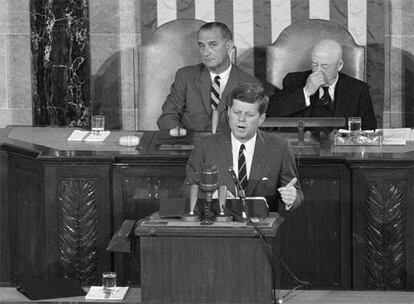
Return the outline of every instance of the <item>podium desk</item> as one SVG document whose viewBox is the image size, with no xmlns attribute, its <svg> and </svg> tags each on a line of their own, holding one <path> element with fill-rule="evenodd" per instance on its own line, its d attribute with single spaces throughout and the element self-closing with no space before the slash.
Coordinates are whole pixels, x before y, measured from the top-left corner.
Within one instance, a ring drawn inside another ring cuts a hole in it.
<svg viewBox="0 0 414 304">
<path fill-rule="evenodd" d="M 140 286 L 140 266 L 131 255 L 108 252 L 106 248 L 113 234 L 126 219 L 137 220 L 152 214 L 159 209 L 160 199 L 180 198 L 185 177 L 185 169 L 190 150 L 180 149 L 175 150 L 161 149 L 160 143 L 170 140 L 158 131 L 114 131 L 102 142 L 72 142 L 67 140 L 74 128 L 11 126 L 0 130 L 0 256 L 0 283 L 6 286 L 15 283 L 18 273 L 35 273 L 43 278 L 79 277 L 83 286 L 100 284 L 101 272 L 109 270 L 117 271 L 119 285 Z M 308 138 L 318 141 L 320 145 L 292 146 L 305 201 L 296 211 L 290 212 L 279 209 L 285 220 L 279 231 L 281 254 L 284 261 L 298 278 L 312 282 L 312 289 L 343 289 L 366 290 L 373 289 L 414 290 L 414 141 L 407 141 L 406 145 L 360 146 L 334 146 L 329 136 L 321 135 L 317 138 Z M 141 137 L 139 148 L 119 146 L 119 137 L 134 134 Z M 290 289 L 297 285 L 288 272 L 281 272 L 281 288 Z M 278 133 L 292 143 L 298 140 L 297 134 Z"/>
<path fill-rule="evenodd" d="M 259 236 L 254 227 L 241 222 L 221 223 L 215 223 L 211 225 L 200 225 L 200 222 L 186 222 L 176 219 L 160 219 L 155 216 L 148 219 L 144 219 L 139 222 L 135 231 L 135 235 L 140 237 L 141 259 L 141 279 L 142 299 L 143 303 L 271 303 L 272 281 L 272 268 L 261 244 Z M 259 226 L 268 239 L 274 240 L 279 227 L 284 219 L 276 213 L 272 213 Z"/>
</svg>

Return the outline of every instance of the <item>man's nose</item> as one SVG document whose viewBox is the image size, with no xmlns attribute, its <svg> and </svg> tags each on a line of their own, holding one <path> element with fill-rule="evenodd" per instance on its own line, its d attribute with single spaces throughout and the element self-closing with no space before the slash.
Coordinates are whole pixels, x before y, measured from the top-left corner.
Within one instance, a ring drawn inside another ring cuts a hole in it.
<svg viewBox="0 0 414 304">
<path fill-rule="evenodd" d="M 240 113 L 238 120 L 241 121 L 245 121 L 246 119 L 246 114 L 242 113 L 241 115 Z"/>
<path fill-rule="evenodd" d="M 200 50 L 201 54 L 204 56 L 209 55 L 210 53 L 210 49 L 209 47 L 205 47 L 201 49 Z"/>
</svg>

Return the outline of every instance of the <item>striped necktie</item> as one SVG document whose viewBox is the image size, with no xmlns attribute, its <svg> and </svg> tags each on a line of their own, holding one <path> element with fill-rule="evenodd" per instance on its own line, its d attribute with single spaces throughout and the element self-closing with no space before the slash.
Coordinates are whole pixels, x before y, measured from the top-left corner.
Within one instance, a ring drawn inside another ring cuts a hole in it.
<svg viewBox="0 0 414 304">
<path fill-rule="evenodd" d="M 247 178 L 246 159 L 244 153 L 245 148 L 244 144 L 241 144 L 239 151 L 238 164 L 238 178 L 241 185 L 245 193 L 246 193 L 248 182 Z"/>
<path fill-rule="evenodd" d="M 320 100 L 324 106 L 330 106 L 332 105 L 332 101 L 331 97 L 329 93 L 329 87 L 322 87 L 323 89 L 323 94 Z"/>
<path fill-rule="evenodd" d="M 211 92 L 211 96 L 212 116 L 212 134 L 216 133 L 217 128 L 219 119 L 217 108 L 220 101 L 220 76 L 216 75 L 218 76 L 215 76 L 212 85 Z"/>
<path fill-rule="evenodd" d="M 216 75 L 218 76 L 215 76 L 212 84 L 211 93 L 211 101 L 212 109 L 215 111 L 220 101 L 220 76 Z"/>
</svg>

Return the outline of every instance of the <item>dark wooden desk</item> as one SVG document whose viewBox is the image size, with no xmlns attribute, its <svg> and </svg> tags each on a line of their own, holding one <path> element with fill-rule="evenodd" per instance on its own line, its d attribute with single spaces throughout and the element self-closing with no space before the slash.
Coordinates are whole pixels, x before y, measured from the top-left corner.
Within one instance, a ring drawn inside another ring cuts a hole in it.
<svg viewBox="0 0 414 304">
<path fill-rule="evenodd" d="M 262 240 L 253 227 L 241 222 L 219 223 L 214 223 L 210 226 L 204 226 L 197 222 L 185 222 L 173 219 L 160 219 L 156 215 L 149 219 L 141 220 L 136 228 L 135 233 L 139 238 L 141 249 L 141 279 L 142 301 L 148 303 L 271 303 L 272 281 L 272 267 L 266 253 L 260 243 Z M 270 243 L 263 245 L 270 250 L 274 246 L 272 241 L 283 219 L 276 213 L 262 221 L 260 228 L 268 239 Z"/>
<path fill-rule="evenodd" d="M 1 248 L 0 253 L 0 282 L 7 284 L 14 283 L 18 273 L 35 272 L 44 276 L 74 276 L 85 284 L 99 281 L 99 273 L 112 268 L 117 271 L 124 284 L 139 284 L 140 268 L 129 255 L 108 253 L 105 249 L 112 235 L 125 219 L 141 219 L 157 210 L 159 199 L 179 196 L 184 177 L 188 151 L 161 151 L 154 149 L 157 132 L 145 132 L 139 149 L 118 146 L 119 136 L 135 132 L 113 132 L 104 143 L 70 143 L 65 140 L 73 130 L 64 128 L 43 128 L 15 127 L 1 130 L 0 163 L 1 210 L 0 221 Z M 334 147 L 328 138 L 321 137 L 320 146 L 294 148 L 305 199 L 303 206 L 293 213 L 283 214 L 285 222 L 280 231 L 282 257 L 300 279 L 312 282 L 315 289 L 379 289 L 414 290 L 414 186 L 414 145 L 374 147 Z M 287 288 L 297 284 L 283 272 L 281 285 Z M 297 139 L 295 135 L 284 135 L 288 138 Z"/>
</svg>

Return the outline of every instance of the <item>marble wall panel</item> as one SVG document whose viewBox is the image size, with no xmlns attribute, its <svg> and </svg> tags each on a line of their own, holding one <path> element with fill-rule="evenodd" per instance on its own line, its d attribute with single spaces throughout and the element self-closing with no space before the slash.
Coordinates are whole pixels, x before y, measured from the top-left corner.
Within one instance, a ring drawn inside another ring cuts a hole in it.
<svg viewBox="0 0 414 304">
<path fill-rule="evenodd" d="M 414 128 L 414 35 L 406 35 L 403 37 L 402 56 L 402 73 L 401 77 L 402 81 L 402 106 L 403 114 L 404 126 Z"/>
<path fill-rule="evenodd" d="M 31 8 L 32 65 L 34 112 L 34 125 L 71 126 L 77 126 L 88 127 L 90 123 L 90 94 L 89 89 L 90 71 L 88 1 L 62 0 L 48 0 L 31 1 Z"/>
<path fill-rule="evenodd" d="M 9 21 L 8 10 L 1 9 L 1 5 L 0 8 L 0 34 L 3 34 L 8 33 L 8 23 Z"/>
<path fill-rule="evenodd" d="M 119 4 L 126 0 L 117 1 L 111 0 L 89 0 L 89 6 L 90 34 L 116 34 L 120 32 L 119 8 Z"/>
<path fill-rule="evenodd" d="M 9 11 L 10 10 L 16 10 L 25 9 L 27 12 L 29 9 L 29 4 L 31 1 L 35 1 L 36 0 L 0 0 L 0 4 L 1 2 L 7 3 Z"/>
<path fill-rule="evenodd" d="M 390 118 L 390 125 L 387 127 L 403 127 L 403 122 L 402 117 L 397 118 L 395 115 L 390 116 L 393 113 L 401 113 L 402 109 L 402 98 L 401 100 L 402 92 L 402 53 L 401 36 L 391 36 L 391 42 L 389 58 L 390 69 L 389 74 L 390 77 L 388 85 L 390 89 L 390 97 L 389 104 L 386 110 Z"/>
<path fill-rule="evenodd" d="M 2 128 L 6 127 L 6 126 L 11 124 L 11 110 L 9 109 L 0 109 L 0 127 Z"/>
<path fill-rule="evenodd" d="M 32 113 L 33 113 L 31 108 L 25 108 L 23 109 L 9 109 L 10 123 L 8 124 L 15 125 L 32 125 Z"/>
<path fill-rule="evenodd" d="M 29 9 L 25 10 L 10 10 L 8 11 L 9 23 L 9 32 L 15 34 L 20 33 L 27 34 L 30 30 L 30 14 L 28 10 Z"/>
<path fill-rule="evenodd" d="M 0 66 L 4 67 L 0 69 L 0 109 L 7 108 L 8 103 L 7 98 L 7 77 L 8 63 L 6 59 L 7 36 L 4 34 L 0 34 Z M 1 119 L 0 122 L 2 121 Z"/>
<path fill-rule="evenodd" d="M 11 33 L 8 37 L 8 66 L 9 64 L 8 73 L 8 84 L 9 106 L 10 108 L 25 109 L 32 109 L 31 86 L 30 59 L 30 36 L 21 34 L 17 35 Z"/>
<path fill-rule="evenodd" d="M 414 1 L 412 0 L 402 0 L 401 8 L 402 8 L 401 16 L 402 16 L 403 29 L 403 33 L 406 35 L 414 35 L 414 20 L 413 16 L 414 10 Z"/>
</svg>

